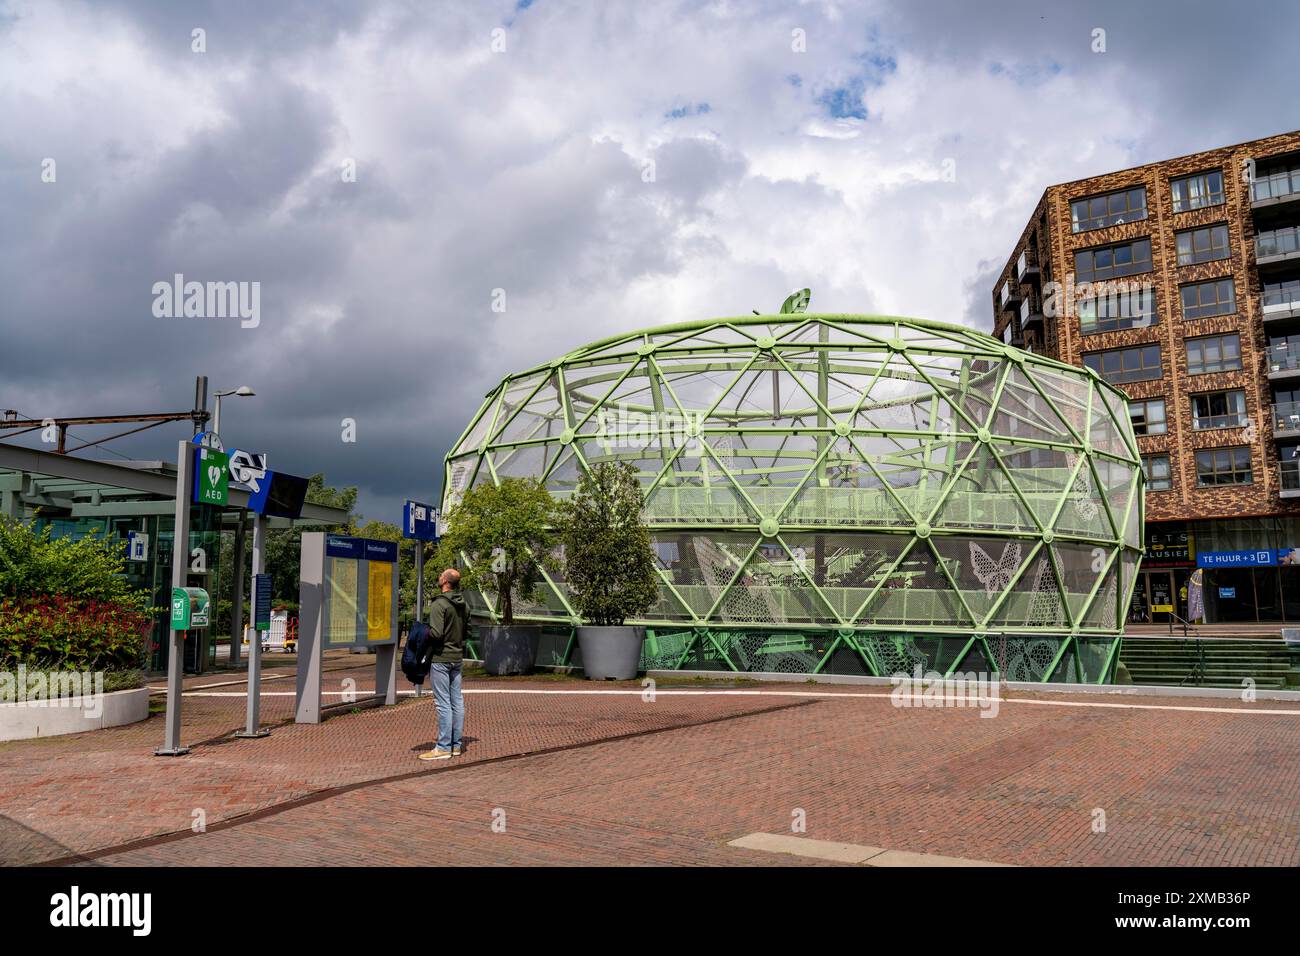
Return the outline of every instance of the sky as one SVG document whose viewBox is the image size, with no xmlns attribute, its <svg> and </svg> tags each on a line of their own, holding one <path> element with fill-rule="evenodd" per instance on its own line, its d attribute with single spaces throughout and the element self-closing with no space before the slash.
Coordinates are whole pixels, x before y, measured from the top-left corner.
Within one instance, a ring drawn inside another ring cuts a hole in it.
<svg viewBox="0 0 1300 956">
<path fill-rule="evenodd" d="M 250 385 L 257 396 L 222 401 L 225 445 L 267 452 L 271 467 L 357 487 L 363 517 L 398 521 L 403 499 L 437 500 L 444 455 L 500 378 L 622 330 L 776 309 L 793 288 L 812 288 L 811 311 L 901 314 L 991 328 L 990 287 L 1046 185 L 1300 128 L 1294 56 L 1300 4 L 1259 2 L 1239 11 L 1220 2 L 666 2 L 242 0 L 66 3 L 0 0 L 0 407 L 34 418 L 188 410 L 198 374 L 215 390 Z M 174 314 L 158 287 L 184 282 L 257 284 L 256 317 Z M 162 426 L 81 455 L 172 460 L 187 423 Z M 107 436 L 106 428 L 72 429 L 85 440 Z"/>
</svg>

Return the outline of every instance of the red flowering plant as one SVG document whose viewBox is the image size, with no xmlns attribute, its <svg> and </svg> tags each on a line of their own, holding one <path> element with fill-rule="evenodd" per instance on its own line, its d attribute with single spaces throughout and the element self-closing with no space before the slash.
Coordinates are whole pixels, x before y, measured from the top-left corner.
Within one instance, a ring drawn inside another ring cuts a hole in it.
<svg viewBox="0 0 1300 956">
<path fill-rule="evenodd" d="M 139 674 L 149 649 L 153 611 L 146 590 L 131 587 L 124 577 L 124 557 L 120 544 L 92 534 L 78 539 L 52 537 L 48 527 L 38 532 L 31 525 L 0 517 L 0 668 L 9 669 L 19 664 L 46 669 L 98 670 Z"/>
</svg>

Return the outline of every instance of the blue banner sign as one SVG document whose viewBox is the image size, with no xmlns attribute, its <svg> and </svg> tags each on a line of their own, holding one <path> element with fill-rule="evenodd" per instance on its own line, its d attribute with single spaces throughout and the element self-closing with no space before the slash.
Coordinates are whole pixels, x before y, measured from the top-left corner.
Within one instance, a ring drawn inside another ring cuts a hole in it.
<svg viewBox="0 0 1300 956">
<path fill-rule="evenodd" d="M 1278 562 L 1278 552 L 1272 549 L 1259 549 L 1247 551 L 1203 552 L 1197 553 L 1197 563 L 1200 568 L 1264 567 L 1276 566 Z"/>
<path fill-rule="evenodd" d="M 398 543 L 337 535 L 329 535 L 326 539 L 326 554 L 331 557 L 350 558 L 359 560 L 394 562 L 398 561 Z"/>
<path fill-rule="evenodd" d="M 259 631 L 266 631 L 270 629 L 270 623 L 272 608 L 272 576 L 267 573 L 261 573 L 253 576 L 253 614 L 254 628 Z"/>
<path fill-rule="evenodd" d="M 437 511 L 433 506 L 410 500 L 406 500 L 403 511 L 403 537 L 427 542 L 437 540 Z"/>
<path fill-rule="evenodd" d="M 1235 599 L 1236 595 L 1236 591 L 1235 587 L 1220 587 L 1218 590 L 1219 599 Z"/>
</svg>

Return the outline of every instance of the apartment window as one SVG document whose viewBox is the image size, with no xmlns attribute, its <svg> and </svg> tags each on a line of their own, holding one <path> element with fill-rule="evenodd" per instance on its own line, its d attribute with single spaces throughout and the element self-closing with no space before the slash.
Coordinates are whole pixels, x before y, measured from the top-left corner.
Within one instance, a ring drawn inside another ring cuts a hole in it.
<svg viewBox="0 0 1300 956">
<path fill-rule="evenodd" d="M 1173 212 L 1178 213 L 1221 204 L 1225 201 L 1222 170 L 1210 171 L 1183 177 L 1171 181 L 1171 189 L 1173 204 Z"/>
<path fill-rule="evenodd" d="M 1186 285 L 1180 287 L 1183 315 L 1185 319 L 1192 319 L 1223 314 L 1230 314 L 1236 311 L 1235 292 L 1235 284 L 1233 278 L 1224 278 Z"/>
<path fill-rule="evenodd" d="M 1138 187 L 1097 196 L 1089 197 L 1071 202 L 1072 232 L 1077 233 L 1124 223 L 1147 219 L 1146 187 Z"/>
<path fill-rule="evenodd" d="M 1168 455 L 1155 455 L 1143 456 L 1141 462 L 1144 475 L 1146 479 L 1146 490 L 1151 491 L 1159 491 L 1170 490 L 1171 484 L 1170 460 Z"/>
<path fill-rule="evenodd" d="M 1201 228 L 1186 230 L 1176 233 L 1177 261 L 1180 266 L 1224 259 L 1229 258 L 1228 237 L 1228 229 L 1226 223 Z"/>
<path fill-rule="evenodd" d="M 1080 301 L 1078 307 L 1081 334 L 1089 334 L 1120 329 L 1147 327 L 1155 323 L 1155 297 L 1153 288 L 1140 289 L 1100 294 L 1090 299 Z"/>
<path fill-rule="evenodd" d="M 1075 252 L 1075 264 L 1076 282 L 1101 281 L 1150 271 L 1152 267 L 1150 243 L 1149 237 L 1128 242 L 1082 250 Z"/>
<path fill-rule="evenodd" d="M 1165 434 L 1167 430 L 1165 399 L 1155 399 L 1131 401 L 1129 405 L 1130 420 L 1136 435 L 1152 435 Z"/>
<path fill-rule="evenodd" d="M 1193 429 L 1198 430 L 1244 426 L 1246 422 L 1246 412 L 1245 393 L 1241 390 L 1215 392 L 1192 396 Z"/>
<path fill-rule="evenodd" d="M 1091 368 L 1107 381 L 1116 384 L 1162 378 L 1161 351 L 1159 345 L 1148 345 L 1133 348 L 1087 353 L 1083 355 L 1085 367 Z"/>
<path fill-rule="evenodd" d="M 1251 456 L 1249 447 L 1203 449 L 1196 452 L 1197 484 L 1201 487 L 1231 484 L 1246 484 L 1252 482 Z"/>
<path fill-rule="evenodd" d="M 1235 333 L 1191 339 L 1186 342 L 1188 368 L 1188 374 L 1193 375 L 1241 369 L 1241 363 L 1239 335 Z"/>
</svg>

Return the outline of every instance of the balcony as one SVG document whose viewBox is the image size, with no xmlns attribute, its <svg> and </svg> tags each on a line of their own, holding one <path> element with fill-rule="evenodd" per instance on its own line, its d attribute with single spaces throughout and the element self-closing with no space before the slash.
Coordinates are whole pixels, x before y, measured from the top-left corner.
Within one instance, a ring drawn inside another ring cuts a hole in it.
<svg viewBox="0 0 1300 956">
<path fill-rule="evenodd" d="M 1266 209 L 1300 201 L 1300 165 L 1258 175 L 1252 186 L 1252 210 Z"/>
<path fill-rule="evenodd" d="M 1267 351 L 1268 369 L 1268 378 L 1273 381 L 1300 378 L 1300 345 L 1282 345 L 1278 346 L 1270 346 Z"/>
<path fill-rule="evenodd" d="M 1300 498 L 1300 460 L 1293 459 L 1284 461 L 1279 464 L 1280 490 L 1280 498 Z"/>
<path fill-rule="evenodd" d="M 1012 309 L 1022 301 L 1018 284 L 1013 284 L 1009 278 L 1002 284 L 1000 304 L 1003 310 Z"/>
<path fill-rule="evenodd" d="M 1041 328 L 1044 318 L 1040 299 L 1036 294 L 1032 293 L 1025 297 L 1020 307 L 1020 323 L 1022 329 L 1027 330 L 1037 327 Z"/>
<path fill-rule="evenodd" d="M 1041 278 L 1040 269 L 1027 249 L 1022 251 L 1017 261 L 1016 274 L 1018 282 L 1025 283 L 1038 283 Z"/>
<path fill-rule="evenodd" d="M 1263 321 L 1266 323 L 1274 322 L 1279 323 L 1285 320 L 1300 318 L 1300 284 L 1287 283 L 1282 287 L 1265 287 L 1261 296 Z"/>
<path fill-rule="evenodd" d="M 1257 265 L 1262 268 L 1300 260 L 1300 227 L 1291 226 L 1277 229 L 1258 232 L 1255 238 L 1255 255 Z"/>
<path fill-rule="evenodd" d="M 1300 438 L 1300 402 L 1285 402 L 1272 405 L 1273 434 L 1275 439 L 1285 439 Z"/>
</svg>

